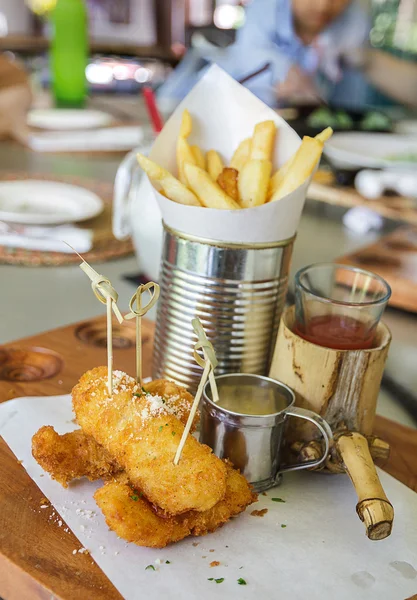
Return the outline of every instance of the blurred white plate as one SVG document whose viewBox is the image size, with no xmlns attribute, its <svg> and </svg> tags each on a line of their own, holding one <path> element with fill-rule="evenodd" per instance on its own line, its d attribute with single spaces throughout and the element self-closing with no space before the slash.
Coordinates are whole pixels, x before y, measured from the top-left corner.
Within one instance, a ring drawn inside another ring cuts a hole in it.
<svg viewBox="0 0 417 600">
<path fill-rule="evenodd" d="M 325 145 L 324 155 L 337 167 L 354 168 L 371 168 L 402 167 L 406 166 L 417 167 L 417 137 L 413 137 L 401 135 L 380 133 L 368 133 L 350 132 L 348 133 L 335 133 Z M 415 160 L 410 160 L 410 155 L 415 155 Z"/>
<path fill-rule="evenodd" d="M 36 109 L 29 112 L 27 122 L 30 127 L 52 130 L 72 130 L 89 129 L 101 127 L 108 125 L 113 121 L 113 117 L 109 114 L 100 111 L 79 109 Z"/>
<path fill-rule="evenodd" d="M 0 182 L 0 221 L 30 225 L 56 225 L 86 220 L 95 216 L 103 211 L 103 202 L 97 195 L 83 188 L 67 184 L 48 181 L 26 180 L 24 181 L 8 181 Z"/>
<path fill-rule="evenodd" d="M 399 121 L 395 124 L 394 129 L 395 133 L 407 135 L 412 135 L 417 136 L 417 120 L 413 119 L 404 119 Z"/>
</svg>

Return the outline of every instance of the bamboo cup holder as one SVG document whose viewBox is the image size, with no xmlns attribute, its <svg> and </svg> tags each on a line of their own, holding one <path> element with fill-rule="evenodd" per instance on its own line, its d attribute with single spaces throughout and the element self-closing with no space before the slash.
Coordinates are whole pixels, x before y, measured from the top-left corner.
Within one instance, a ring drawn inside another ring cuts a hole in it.
<svg viewBox="0 0 417 600">
<path fill-rule="evenodd" d="M 347 472 L 358 495 L 357 513 L 366 526 L 367 537 L 375 541 L 391 535 L 394 512 L 380 484 L 373 459 L 387 459 L 390 445 L 372 435 L 379 389 L 392 335 L 383 323 L 379 323 L 376 334 L 376 347 L 365 350 L 336 350 L 319 346 L 305 340 L 293 332 L 294 320 L 294 306 L 291 306 L 282 316 L 270 372 L 270 376 L 283 382 L 293 389 L 296 397 L 296 405 L 314 411 L 327 420 L 334 434 L 334 442 L 324 468 L 331 473 Z M 298 460 L 310 460 L 323 451 L 314 429 L 307 423 L 293 423 L 286 433 L 287 447 L 292 454 L 298 454 Z"/>
<path fill-rule="evenodd" d="M 15 348 L 0 349 L 0 380 L 19 382 L 39 381 L 45 379 L 55 376 L 61 371 L 63 363 L 62 359 L 59 354 L 46 349 L 37 347 L 25 349 Z"/>
</svg>

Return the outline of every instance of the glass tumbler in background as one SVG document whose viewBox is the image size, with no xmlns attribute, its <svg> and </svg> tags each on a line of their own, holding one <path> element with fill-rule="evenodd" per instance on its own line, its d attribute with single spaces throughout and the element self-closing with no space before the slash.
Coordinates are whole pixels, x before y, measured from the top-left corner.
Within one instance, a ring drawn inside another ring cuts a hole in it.
<svg viewBox="0 0 417 600">
<path fill-rule="evenodd" d="M 391 289 L 385 280 L 374 273 L 350 266 L 329 263 L 310 265 L 297 272 L 295 279 L 295 333 L 315 344 L 325 347 L 344 350 L 364 349 L 373 348 L 376 329 L 391 295 Z"/>
</svg>

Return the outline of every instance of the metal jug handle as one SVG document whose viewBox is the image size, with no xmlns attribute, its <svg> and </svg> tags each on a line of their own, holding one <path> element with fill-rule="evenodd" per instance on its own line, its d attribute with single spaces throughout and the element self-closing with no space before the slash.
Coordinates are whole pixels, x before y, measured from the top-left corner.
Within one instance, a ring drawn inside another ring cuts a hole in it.
<svg viewBox="0 0 417 600">
<path fill-rule="evenodd" d="M 113 206 L 113 214 L 112 227 L 113 233 L 116 239 L 123 240 L 130 236 L 132 232 L 129 216 L 130 194 L 130 190 L 132 183 L 133 175 L 135 171 L 135 167 L 140 168 L 136 158 L 138 149 L 135 149 L 128 153 L 121 163 L 117 171 L 114 185 Z"/>
<path fill-rule="evenodd" d="M 277 479 L 278 480 L 281 473 L 315 467 L 323 463 L 326 459 L 328 455 L 330 447 L 330 442 L 334 436 L 328 423 L 321 416 L 310 410 L 298 407 L 292 407 L 285 411 L 286 415 L 300 418 L 312 422 L 319 430 L 324 440 L 325 446 L 323 454 L 319 459 L 307 461 L 299 464 L 284 466 L 280 469 Z"/>
</svg>

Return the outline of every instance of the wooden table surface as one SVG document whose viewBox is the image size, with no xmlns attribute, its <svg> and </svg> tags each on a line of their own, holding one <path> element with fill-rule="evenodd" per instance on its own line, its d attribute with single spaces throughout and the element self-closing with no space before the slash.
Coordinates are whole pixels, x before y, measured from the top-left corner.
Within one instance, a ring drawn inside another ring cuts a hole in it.
<svg viewBox="0 0 417 600">
<path fill-rule="evenodd" d="M 75 536 L 48 520 L 48 511 L 39 509 L 43 495 L 0 437 L 0 597 L 6 600 L 30 600 L 58 598 L 65 600 L 120 600 L 121 596 L 91 558 L 83 554 L 72 555 L 73 550 L 82 547 Z M 0 402 L 23 396 L 42 396 L 68 394 L 79 378 L 86 370 L 106 363 L 106 328 L 104 316 L 65 327 L 7 344 L 0 348 Z M 391 456 L 384 469 L 413 490 L 417 491 L 417 431 L 392 422 L 377 416 L 374 432 L 391 444 Z M 122 328 L 114 324 L 114 368 L 133 373 L 135 368 L 134 326 L 131 322 Z M 150 376 L 154 327 L 152 323 L 145 321 L 143 325 L 144 357 L 144 377 Z"/>
</svg>

